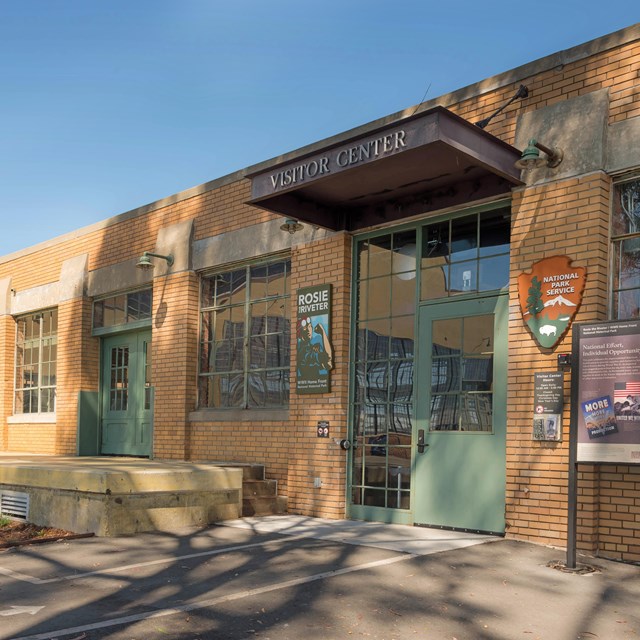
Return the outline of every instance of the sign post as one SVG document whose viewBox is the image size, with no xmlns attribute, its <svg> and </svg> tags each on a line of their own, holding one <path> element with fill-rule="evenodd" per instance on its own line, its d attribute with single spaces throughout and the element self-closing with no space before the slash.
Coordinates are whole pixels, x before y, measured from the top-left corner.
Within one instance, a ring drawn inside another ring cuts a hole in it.
<svg viewBox="0 0 640 640">
<path fill-rule="evenodd" d="M 571 381 L 570 404 L 569 451 L 568 488 L 567 554 L 566 567 L 572 569 L 576 569 L 577 551 L 577 432 L 577 412 L 579 392 L 579 334 L 580 324 L 575 324 L 572 336 Z"/>
</svg>

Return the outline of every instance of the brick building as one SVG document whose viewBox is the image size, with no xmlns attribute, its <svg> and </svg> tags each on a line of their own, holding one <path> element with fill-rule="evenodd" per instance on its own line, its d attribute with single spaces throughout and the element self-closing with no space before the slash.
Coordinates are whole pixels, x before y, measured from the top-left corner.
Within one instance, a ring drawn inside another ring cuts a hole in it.
<svg viewBox="0 0 640 640">
<path fill-rule="evenodd" d="M 264 463 L 292 513 L 499 532 L 511 537 L 564 546 L 567 539 L 567 501 L 571 375 L 565 370 L 562 431 L 538 439 L 533 436 L 534 373 L 558 371 L 558 354 L 571 352 L 572 327 L 541 326 L 558 341 L 543 347 L 525 321 L 518 293 L 518 277 L 543 258 L 566 255 L 573 268 L 586 268 L 584 291 L 574 323 L 632 318 L 640 306 L 640 144 L 640 26 L 634 26 L 504 73 L 369 124 L 0 259 L 0 451 L 69 455 L 131 455 L 160 459 Z M 640 466 L 618 462 L 579 465 L 578 548 L 609 557 L 640 562 Z M 541 142 L 542 166 L 524 170 L 514 166 L 532 138 Z M 328 292 L 330 305 L 321 307 L 312 292 Z M 562 161 L 549 163 L 555 147 L 563 151 Z"/>
</svg>

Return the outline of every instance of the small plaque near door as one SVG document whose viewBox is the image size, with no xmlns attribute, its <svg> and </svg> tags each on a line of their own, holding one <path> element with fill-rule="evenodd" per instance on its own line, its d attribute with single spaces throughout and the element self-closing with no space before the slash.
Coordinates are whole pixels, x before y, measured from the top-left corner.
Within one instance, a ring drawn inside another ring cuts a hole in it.
<svg viewBox="0 0 640 640">
<path fill-rule="evenodd" d="M 533 440 L 544 441 L 561 441 L 561 424 L 564 401 L 564 372 L 534 372 L 534 397 Z"/>
</svg>

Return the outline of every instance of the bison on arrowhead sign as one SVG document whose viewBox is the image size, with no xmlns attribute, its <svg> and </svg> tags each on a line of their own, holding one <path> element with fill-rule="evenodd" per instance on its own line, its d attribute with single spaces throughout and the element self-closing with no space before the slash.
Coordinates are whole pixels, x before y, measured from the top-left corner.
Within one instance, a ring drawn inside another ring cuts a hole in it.
<svg viewBox="0 0 640 640">
<path fill-rule="evenodd" d="M 568 328 L 581 303 L 586 279 L 586 269 L 582 267 L 573 267 L 571 258 L 564 256 L 554 256 L 538 261 L 532 265 L 531 271 L 522 273 L 518 277 L 519 300 L 523 318 L 539 345 L 546 348 L 551 348 L 557 343 Z"/>
</svg>

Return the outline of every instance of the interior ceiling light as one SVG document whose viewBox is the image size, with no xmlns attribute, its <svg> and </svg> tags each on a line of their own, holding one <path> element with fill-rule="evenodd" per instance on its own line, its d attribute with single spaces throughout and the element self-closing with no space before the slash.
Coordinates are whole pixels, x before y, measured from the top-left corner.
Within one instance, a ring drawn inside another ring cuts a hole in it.
<svg viewBox="0 0 640 640">
<path fill-rule="evenodd" d="M 546 166 L 552 168 L 556 167 L 563 161 L 563 151 L 559 148 L 549 148 L 532 138 L 530 139 L 527 147 L 522 153 L 521 158 L 515 162 L 515 167 L 522 170 L 529 170 L 540 167 Z M 540 151 L 545 153 L 547 157 L 540 157 Z"/>
</svg>

